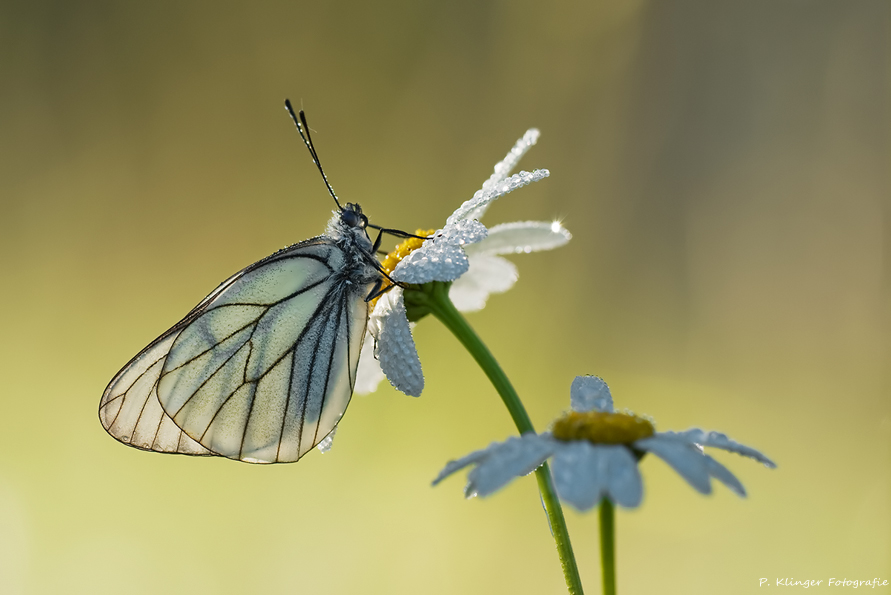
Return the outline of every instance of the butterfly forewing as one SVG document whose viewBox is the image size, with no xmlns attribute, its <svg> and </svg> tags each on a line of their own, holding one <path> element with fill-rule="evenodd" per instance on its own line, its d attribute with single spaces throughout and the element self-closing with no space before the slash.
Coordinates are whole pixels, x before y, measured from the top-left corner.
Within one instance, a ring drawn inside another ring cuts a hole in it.
<svg viewBox="0 0 891 595">
<path fill-rule="evenodd" d="M 222 284 L 182 321 L 139 355 L 109 384 L 100 407 L 100 417 L 107 431 L 124 443 L 154 450 L 192 454 L 214 454 L 251 462 L 284 462 L 297 460 L 332 431 L 349 403 L 368 313 L 364 298 L 372 285 L 356 285 L 340 274 L 346 259 L 343 250 L 324 236 L 292 246 L 245 269 Z"/>
</svg>

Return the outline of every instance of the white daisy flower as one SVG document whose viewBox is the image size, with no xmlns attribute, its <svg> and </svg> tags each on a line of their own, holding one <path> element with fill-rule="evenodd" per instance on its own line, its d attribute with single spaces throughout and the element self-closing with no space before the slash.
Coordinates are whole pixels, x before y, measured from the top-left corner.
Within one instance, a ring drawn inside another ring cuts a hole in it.
<svg viewBox="0 0 891 595">
<path fill-rule="evenodd" d="M 449 290 L 449 297 L 459 311 L 475 311 L 483 308 L 489 295 L 506 291 L 512 287 L 518 277 L 515 265 L 500 255 L 548 250 L 564 245 L 572 236 L 559 222 L 519 222 L 503 224 L 487 229 L 479 220 L 493 201 L 507 193 L 548 176 L 549 172 L 543 169 L 509 175 L 520 159 L 538 139 L 539 131 L 531 128 L 514 146 L 504 159 L 495 166 L 494 172 L 472 198 L 464 203 L 448 218 L 444 227 L 434 232 L 419 231 L 417 235 L 432 236 L 427 240 L 409 239 L 384 261 L 383 266 L 393 280 L 410 285 L 420 285 L 434 281 L 453 282 Z M 394 387 L 411 396 L 418 396 L 423 388 L 423 375 L 406 316 L 402 287 L 395 287 L 378 300 L 370 319 L 354 391 L 360 394 L 373 392 L 385 374 Z"/>
<path fill-rule="evenodd" d="M 771 468 L 777 466 L 759 451 L 731 440 L 724 434 L 693 429 L 682 432 L 655 432 L 652 421 L 629 413 L 615 411 L 608 386 L 602 379 L 591 376 L 577 376 L 571 387 L 571 411 L 556 421 L 550 431 L 539 434 L 530 433 L 498 443 L 448 463 L 434 481 L 434 486 L 448 476 L 471 464 L 477 465 L 469 472 L 465 493 L 467 497 L 486 496 L 501 488 L 514 478 L 532 472 L 547 459 L 553 457 L 551 468 L 557 493 L 561 499 L 581 511 L 589 510 L 604 498 L 627 508 L 638 507 L 644 491 L 637 463 L 647 451 L 664 460 L 695 489 L 705 495 L 711 492 L 711 478 L 717 479 L 741 497 L 746 495 L 744 487 L 727 468 L 702 451 L 706 445 L 752 458 Z"/>
</svg>

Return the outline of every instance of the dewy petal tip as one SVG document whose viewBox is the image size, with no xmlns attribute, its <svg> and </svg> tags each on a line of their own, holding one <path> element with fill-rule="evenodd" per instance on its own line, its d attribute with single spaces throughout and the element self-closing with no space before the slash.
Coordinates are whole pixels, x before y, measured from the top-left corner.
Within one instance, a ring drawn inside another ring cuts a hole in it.
<svg viewBox="0 0 891 595">
<path fill-rule="evenodd" d="M 572 409 L 579 412 L 595 411 L 612 412 L 614 409 L 612 397 L 608 385 L 601 377 L 586 375 L 578 376 L 573 380 L 570 391 Z"/>
</svg>

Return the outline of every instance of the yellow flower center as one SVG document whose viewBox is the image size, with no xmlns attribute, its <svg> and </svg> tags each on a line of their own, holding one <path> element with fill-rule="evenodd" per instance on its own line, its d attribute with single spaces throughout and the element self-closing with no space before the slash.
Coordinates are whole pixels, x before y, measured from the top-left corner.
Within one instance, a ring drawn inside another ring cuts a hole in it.
<svg viewBox="0 0 891 595">
<path fill-rule="evenodd" d="M 597 411 L 583 412 L 570 411 L 555 421 L 552 431 L 554 437 L 564 441 L 579 440 L 583 439 L 595 444 L 630 444 L 637 440 L 652 436 L 655 432 L 653 424 L 645 419 L 632 414 L 620 413 L 610 413 Z"/>
<path fill-rule="evenodd" d="M 431 236 L 436 230 L 429 230 L 417 229 L 413 235 L 422 236 L 421 238 L 408 238 L 396 246 L 394 250 L 387 254 L 381 264 L 382 269 L 386 272 L 387 275 L 391 275 L 398 264 L 412 252 L 421 246 L 425 240 L 421 239 L 426 236 Z M 385 278 L 382 287 L 384 289 L 393 284 Z M 376 298 L 370 302 L 370 307 L 373 309 L 377 302 L 378 298 Z"/>
</svg>

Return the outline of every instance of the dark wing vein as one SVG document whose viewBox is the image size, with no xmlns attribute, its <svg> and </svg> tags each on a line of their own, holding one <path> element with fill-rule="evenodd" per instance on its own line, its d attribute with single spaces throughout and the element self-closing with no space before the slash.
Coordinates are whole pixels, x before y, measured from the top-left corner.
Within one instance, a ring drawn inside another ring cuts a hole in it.
<svg viewBox="0 0 891 595">
<path fill-rule="evenodd" d="M 352 312 L 347 308 L 343 316 L 346 327 L 346 331 L 345 335 L 346 341 L 346 347 L 347 371 L 349 375 L 351 393 L 354 388 L 355 382 L 354 373 L 351 364 L 351 344 L 350 321 Z"/>
<path fill-rule="evenodd" d="M 284 413 L 281 417 L 281 422 L 278 442 L 276 452 L 276 460 L 279 460 L 281 452 L 281 447 L 284 435 L 284 430 L 290 405 L 290 401 L 293 388 L 293 378 L 296 355 L 296 341 L 295 346 L 291 351 L 292 355 L 288 375 L 288 385 L 285 402 Z"/>
<path fill-rule="evenodd" d="M 318 348 L 312 350 L 312 356 L 308 368 L 308 372 L 306 382 L 303 388 L 302 403 L 297 440 L 298 452 L 302 443 L 303 433 L 305 422 L 306 411 L 308 404 L 310 389 L 312 385 L 313 373 L 318 352 Z M 330 319 L 331 308 L 329 300 L 325 300 L 320 306 L 315 315 L 320 315 L 319 312 L 323 307 L 328 310 L 324 313 L 325 318 L 325 325 L 320 325 L 323 330 L 327 325 L 327 323 Z M 320 331 L 317 346 L 321 341 L 323 334 Z M 308 329 L 310 325 L 308 325 L 304 332 Z"/>
<path fill-rule="evenodd" d="M 325 373 L 323 390 L 321 392 L 321 401 L 319 407 L 319 421 L 316 425 L 313 441 L 314 445 L 318 443 L 318 432 L 321 425 L 322 413 L 324 411 L 333 360 L 338 347 L 340 319 L 344 309 L 344 299 L 337 300 L 337 314 L 335 317 L 335 325 L 331 344 L 331 348 L 328 359 L 328 364 Z"/>
<path fill-rule="evenodd" d="M 175 420 L 175 419 L 183 409 L 187 405 L 191 402 L 192 398 L 212 379 L 224 368 L 226 364 L 234 358 L 249 342 L 247 340 L 243 345 L 236 350 L 229 356 L 203 381 L 199 384 L 197 388 L 193 391 L 192 396 L 185 400 L 183 403 L 171 417 Z"/>
<path fill-rule="evenodd" d="M 268 304 L 256 303 L 228 303 L 218 307 L 208 308 L 204 313 L 220 310 L 232 306 L 242 306 L 259 307 L 264 308 L 263 312 L 257 316 L 255 320 L 247 323 L 218 340 L 214 337 L 212 337 L 215 343 L 207 349 L 196 354 L 178 366 L 165 370 L 165 374 L 183 367 L 215 349 L 223 342 L 247 328 L 253 325 L 255 329 L 251 332 L 251 336 L 248 340 L 252 339 L 257 326 L 257 322 L 274 306 L 287 300 L 292 299 L 330 280 L 325 278 L 291 294 L 288 297 L 277 300 Z M 203 331 L 207 330 L 202 328 Z"/>
<path fill-rule="evenodd" d="M 242 378 L 242 383 L 234 388 L 219 405 L 202 432 L 199 438 L 195 439 L 203 445 L 207 432 L 214 423 L 219 414 L 235 393 L 249 383 L 246 378 L 246 365 Z M 248 360 L 252 349 L 250 342 L 246 342 L 243 346 L 238 349 L 233 355 L 233 357 L 247 345 L 248 350 Z M 197 394 L 197 390 L 193 395 L 193 396 L 187 399 L 183 406 L 190 401 Z M 222 366 L 213 373 L 216 374 L 222 367 Z"/>
<path fill-rule="evenodd" d="M 165 353 L 149 365 L 144 372 L 138 375 L 128 387 L 123 392 L 101 404 L 100 409 L 109 407 L 107 406 L 121 397 L 125 400 L 130 391 L 136 384 L 147 373 L 162 359 L 166 358 L 166 353 Z M 123 409 L 124 405 L 123 402 L 109 425 L 109 428 L 115 424 Z"/>
</svg>

